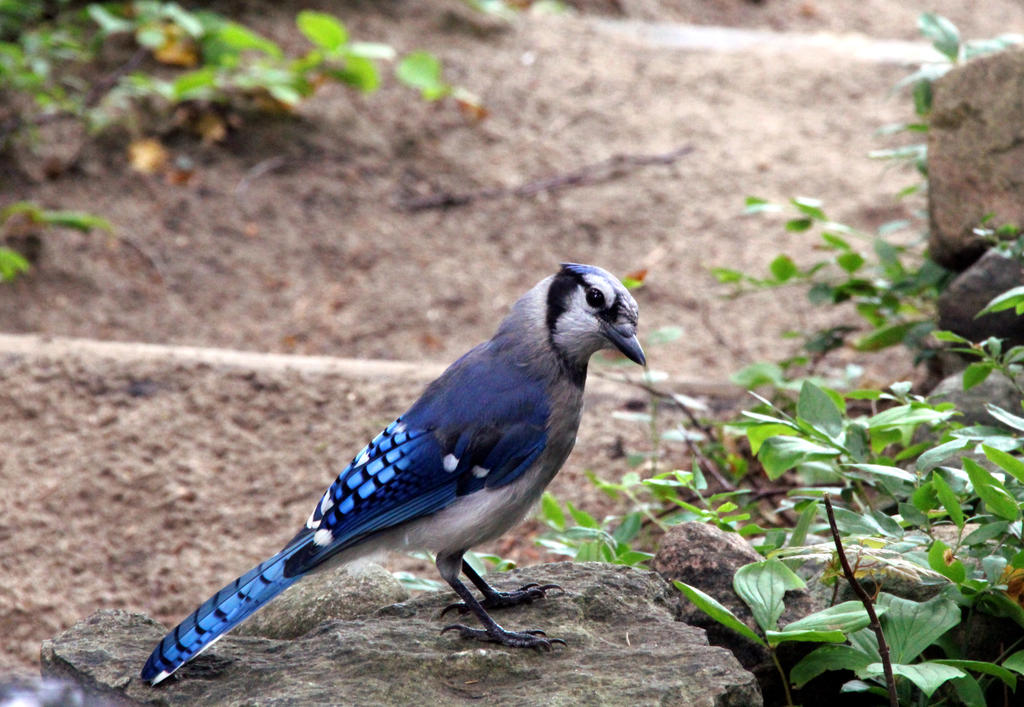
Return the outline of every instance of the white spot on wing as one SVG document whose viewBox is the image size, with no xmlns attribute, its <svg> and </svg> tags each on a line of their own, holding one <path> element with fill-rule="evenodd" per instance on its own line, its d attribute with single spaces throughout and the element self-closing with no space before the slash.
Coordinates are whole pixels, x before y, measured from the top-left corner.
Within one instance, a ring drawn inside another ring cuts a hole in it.
<svg viewBox="0 0 1024 707">
<path fill-rule="evenodd" d="M 316 529 L 319 525 L 319 521 L 316 520 L 316 510 L 314 509 L 307 520 L 305 526 L 309 529 Z"/>
<path fill-rule="evenodd" d="M 399 422 L 395 427 L 393 431 L 394 434 L 400 434 L 406 431 L 407 428 L 405 422 Z"/>
<path fill-rule="evenodd" d="M 329 492 L 324 495 L 320 504 L 320 512 L 322 516 L 326 514 L 330 509 L 333 505 L 333 500 Z"/>
<path fill-rule="evenodd" d="M 316 531 L 313 540 L 315 545 L 323 547 L 329 544 L 333 539 L 333 535 L 331 531 L 325 528 Z"/>
<path fill-rule="evenodd" d="M 356 466 L 360 466 L 368 462 L 370 457 L 369 458 L 368 450 L 364 449 L 356 460 L 355 463 Z"/>
<path fill-rule="evenodd" d="M 489 473 L 491 469 L 484 468 L 480 466 L 474 466 L 472 469 L 472 473 L 475 477 L 480 478 L 486 477 Z"/>
<path fill-rule="evenodd" d="M 443 459 L 443 468 L 448 472 L 454 472 L 458 465 L 460 459 L 451 454 L 447 454 Z"/>
</svg>

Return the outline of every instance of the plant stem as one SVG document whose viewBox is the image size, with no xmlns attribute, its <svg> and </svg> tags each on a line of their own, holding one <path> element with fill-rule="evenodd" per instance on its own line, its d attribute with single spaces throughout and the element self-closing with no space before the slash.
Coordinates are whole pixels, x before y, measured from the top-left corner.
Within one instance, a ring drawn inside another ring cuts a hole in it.
<svg viewBox="0 0 1024 707">
<path fill-rule="evenodd" d="M 824 501 L 831 531 L 838 555 L 845 577 L 864 606 L 870 620 L 869 626 L 875 633 L 889 695 L 890 707 L 899 707 L 897 691 L 890 656 L 889 649 L 871 598 L 856 578 L 845 554 L 836 523 L 829 493 L 824 493 Z"/>
<path fill-rule="evenodd" d="M 777 656 L 777 651 L 773 648 L 769 648 L 769 653 L 776 667 L 781 679 L 786 701 L 786 706 L 791 707 L 794 705 L 788 681 L 787 676 Z"/>
</svg>

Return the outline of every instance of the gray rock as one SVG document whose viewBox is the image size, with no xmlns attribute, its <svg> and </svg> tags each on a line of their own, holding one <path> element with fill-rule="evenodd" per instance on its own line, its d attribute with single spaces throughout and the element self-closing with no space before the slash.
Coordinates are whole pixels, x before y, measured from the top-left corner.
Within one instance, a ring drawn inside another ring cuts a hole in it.
<svg viewBox="0 0 1024 707">
<path fill-rule="evenodd" d="M 950 330 L 975 342 L 994 336 L 1008 340 L 1010 346 L 1024 343 L 1024 319 L 1011 310 L 986 315 L 976 319 L 975 315 L 985 307 L 991 299 L 1014 287 L 1024 284 L 1024 271 L 1017 260 L 1005 257 L 995 250 L 990 250 L 954 280 L 938 299 L 938 325 L 940 329 Z"/>
<path fill-rule="evenodd" d="M 1019 415 L 1021 400 L 1020 394 L 1011 382 L 998 373 L 993 373 L 981 383 L 967 390 L 963 390 L 963 373 L 957 373 L 944 378 L 930 394 L 929 398 L 937 402 L 953 402 L 961 415 L 955 419 L 966 426 L 977 425 L 1004 426 L 987 412 L 985 405 L 990 403 Z"/>
<path fill-rule="evenodd" d="M 993 214 L 987 226 L 996 227 L 1008 224 L 1024 226 L 1024 130 L 1024 123 L 1019 118 L 1024 112 L 1024 50 L 1012 50 L 976 60 L 953 70 L 935 83 L 928 146 L 930 232 L 929 246 L 931 257 L 946 267 L 961 271 L 982 254 L 987 245 L 971 231 L 980 225 L 985 214 Z"/>
<path fill-rule="evenodd" d="M 715 598 L 755 632 L 761 633 L 750 610 L 733 589 L 733 578 L 739 567 L 765 559 L 737 534 L 700 522 L 690 522 L 675 526 L 667 532 L 652 563 L 653 568 L 669 581 L 678 580 L 698 588 Z M 774 662 L 766 649 L 718 623 L 684 597 L 680 602 L 677 615 L 680 621 L 705 629 L 710 644 L 728 649 L 743 665 L 757 676 L 767 704 L 784 704 L 784 693 Z M 806 591 L 790 591 L 785 596 L 785 611 L 779 621 L 783 626 L 826 606 L 823 599 Z M 779 652 L 780 660 L 790 667 L 810 650 L 811 644 L 783 644 Z"/>
<path fill-rule="evenodd" d="M 759 632 L 750 610 L 733 589 L 733 578 L 739 567 L 765 559 L 736 533 L 727 532 L 706 523 L 688 522 L 671 528 L 664 537 L 651 566 L 669 581 L 679 580 L 700 589 L 715 598 L 752 629 Z M 725 647 L 734 653 L 745 667 L 752 668 L 771 660 L 766 651 L 742 636 L 716 622 L 685 598 L 680 602 L 678 618 L 688 624 L 704 628 L 711 644 Z M 805 591 L 787 592 L 785 601 L 786 610 L 779 622 L 784 625 L 824 607 L 823 603 L 818 603 Z"/>
<path fill-rule="evenodd" d="M 465 704 L 514 705 L 598 705 L 613 704 L 751 707 L 763 704 L 755 679 L 726 650 L 708 646 L 703 631 L 673 620 L 679 595 L 656 574 L 627 567 L 590 563 L 558 563 L 519 570 L 497 577 L 499 588 L 512 588 L 530 581 L 563 585 L 567 593 L 551 592 L 547 599 L 501 612 L 497 617 L 507 628 L 541 628 L 569 644 L 548 653 L 510 649 L 468 641 L 451 632 L 441 635 L 439 630 L 453 619 L 438 614 L 454 597 L 446 591 L 382 608 L 373 617 L 349 621 L 331 620 L 294 641 L 229 635 L 155 689 L 138 679 L 138 670 L 166 629 L 145 616 L 122 611 L 101 611 L 42 644 L 42 674 L 72 680 L 93 695 L 130 704 L 202 705 L 207 704 Z"/>
<path fill-rule="evenodd" d="M 235 629 L 234 634 L 279 639 L 293 639 L 305 635 L 325 621 L 332 619 L 350 620 L 372 616 L 376 610 L 383 606 L 408 600 L 410 594 L 391 573 L 377 565 L 370 564 L 356 569 L 347 568 L 315 574 L 294 585 L 250 619 Z"/>
</svg>

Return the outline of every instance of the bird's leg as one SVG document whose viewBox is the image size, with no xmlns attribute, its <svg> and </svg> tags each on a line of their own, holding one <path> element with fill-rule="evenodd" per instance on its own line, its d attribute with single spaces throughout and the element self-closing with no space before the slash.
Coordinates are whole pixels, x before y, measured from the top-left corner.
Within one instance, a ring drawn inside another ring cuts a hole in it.
<svg viewBox="0 0 1024 707">
<path fill-rule="evenodd" d="M 504 592 L 496 590 L 463 559 L 462 564 L 462 571 L 481 592 L 484 598 L 480 605 L 487 610 L 504 608 L 532 602 L 537 599 L 544 598 L 549 590 L 565 591 L 559 585 L 553 584 L 541 585 L 537 583 L 527 584 L 514 591 Z M 442 611 L 442 615 L 453 609 L 465 614 L 470 609 L 465 603 L 456 603 L 448 606 Z"/>
<path fill-rule="evenodd" d="M 459 578 L 460 566 L 465 567 L 462 562 L 462 553 L 451 555 L 438 555 L 436 564 L 441 575 L 464 602 L 466 609 L 474 614 L 484 627 L 483 629 L 474 629 L 461 624 L 448 625 L 441 631 L 457 630 L 464 637 L 514 647 L 531 647 L 540 650 L 551 650 L 553 644 L 558 643 L 566 645 L 564 640 L 547 638 L 542 630 L 528 630 L 520 632 L 509 631 L 503 628 L 489 615 L 484 607 Z M 494 594 L 501 594 L 491 588 L 471 570 L 472 574 L 466 573 L 479 588 L 478 580 Z"/>
</svg>

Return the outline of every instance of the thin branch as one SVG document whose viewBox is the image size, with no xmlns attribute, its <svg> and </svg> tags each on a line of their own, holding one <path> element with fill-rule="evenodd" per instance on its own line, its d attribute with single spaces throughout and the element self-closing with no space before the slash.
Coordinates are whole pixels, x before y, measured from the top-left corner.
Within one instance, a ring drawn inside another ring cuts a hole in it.
<svg viewBox="0 0 1024 707">
<path fill-rule="evenodd" d="M 888 647 L 877 615 L 875 611 L 872 599 L 856 578 L 854 572 L 847 559 L 839 534 L 829 494 L 824 493 L 824 502 L 833 538 L 844 575 L 851 587 L 866 609 L 870 620 L 869 626 L 874 632 L 877 639 L 879 651 L 889 695 L 890 707 L 899 707 L 895 681 Z"/>
<path fill-rule="evenodd" d="M 575 170 L 546 178 L 527 182 L 515 187 L 490 188 L 460 193 L 443 192 L 399 201 L 398 208 L 408 211 L 449 208 L 466 205 L 474 201 L 499 199 L 510 196 L 526 198 L 545 192 L 552 192 L 565 188 L 606 182 L 626 175 L 637 168 L 652 165 L 669 165 L 695 150 L 692 146 L 683 146 L 667 153 L 644 155 L 619 154 L 600 162 L 584 166 Z"/>
<path fill-rule="evenodd" d="M 87 108 L 94 107 L 115 87 L 122 77 L 139 67 L 149 52 L 145 47 L 139 47 L 126 62 L 92 85 L 83 102 Z"/>
</svg>

